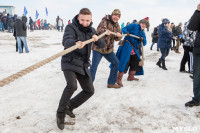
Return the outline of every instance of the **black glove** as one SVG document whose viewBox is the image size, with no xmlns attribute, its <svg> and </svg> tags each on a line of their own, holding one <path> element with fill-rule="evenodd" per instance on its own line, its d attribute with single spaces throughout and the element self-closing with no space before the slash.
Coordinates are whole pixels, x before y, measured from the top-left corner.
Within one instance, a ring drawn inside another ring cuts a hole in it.
<svg viewBox="0 0 200 133">
<path fill-rule="evenodd" d="M 130 33 L 129 32 L 126 33 L 128 38 L 129 36 L 130 38 Z"/>
<path fill-rule="evenodd" d="M 143 42 L 145 40 L 143 39 L 145 38 L 141 37 L 138 39 Z"/>
</svg>

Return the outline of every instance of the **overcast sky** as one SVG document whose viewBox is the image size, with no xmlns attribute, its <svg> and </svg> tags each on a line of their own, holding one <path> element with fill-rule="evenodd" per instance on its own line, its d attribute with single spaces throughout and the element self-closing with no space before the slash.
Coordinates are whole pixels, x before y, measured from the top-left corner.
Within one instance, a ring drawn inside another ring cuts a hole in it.
<svg viewBox="0 0 200 133">
<path fill-rule="evenodd" d="M 45 7 L 47 7 L 49 14 L 47 18 L 49 22 L 54 24 L 55 20 L 58 15 L 63 19 L 65 24 L 66 24 L 68 20 L 73 18 L 78 13 L 81 8 L 86 7 L 92 10 L 94 27 L 96 28 L 103 17 L 107 14 L 111 14 L 114 9 L 120 9 L 122 14 L 122 15 L 119 21 L 120 25 L 123 21 L 124 23 L 131 22 L 135 19 L 139 20 L 148 16 L 150 20 L 151 28 L 161 23 L 161 18 L 168 18 L 172 23 L 173 21 L 176 25 L 180 22 L 184 22 L 188 20 L 196 9 L 198 3 L 200 3 L 200 0 L 30 0 L 0 0 L 0 5 L 10 5 L 15 6 L 15 13 L 22 15 L 24 8 L 25 5 L 28 11 L 27 17 L 31 16 L 31 17 L 35 19 L 35 13 L 38 9 L 40 19 L 46 19 L 45 12 Z"/>
</svg>

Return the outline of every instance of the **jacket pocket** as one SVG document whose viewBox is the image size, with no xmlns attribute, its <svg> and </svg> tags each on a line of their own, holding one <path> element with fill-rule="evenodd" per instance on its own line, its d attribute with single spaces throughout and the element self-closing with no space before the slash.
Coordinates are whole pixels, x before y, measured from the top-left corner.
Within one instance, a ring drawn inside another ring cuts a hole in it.
<svg viewBox="0 0 200 133">
<path fill-rule="evenodd" d="M 83 67 L 84 65 L 84 60 L 80 58 L 76 57 L 74 57 L 68 56 L 70 57 L 65 57 L 61 59 L 65 62 L 69 62 L 68 63 L 76 66 Z"/>
<path fill-rule="evenodd" d="M 72 58 L 71 63 L 70 61 L 71 64 L 76 66 L 83 67 L 84 65 L 84 61 L 80 59 L 76 58 Z"/>
</svg>

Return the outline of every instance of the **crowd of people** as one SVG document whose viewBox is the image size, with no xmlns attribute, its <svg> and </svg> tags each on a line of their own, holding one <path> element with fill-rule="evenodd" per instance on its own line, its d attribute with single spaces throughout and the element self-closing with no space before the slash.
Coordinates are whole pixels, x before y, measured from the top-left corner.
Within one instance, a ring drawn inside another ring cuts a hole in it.
<svg viewBox="0 0 200 133">
<path fill-rule="evenodd" d="M 62 31 L 64 26 L 63 20 L 58 16 L 58 19 L 56 21 L 56 25 L 55 25 L 48 23 L 46 19 L 39 19 L 33 20 L 32 17 L 29 17 L 29 20 L 23 13 L 22 16 L 20 16 L 22 20 L 26 25 L 28 30 L 32 31 L 37 30 L 48 30 L 57 29 Z M 0 31 L 6 31 L 10 33 L 13 33 L 14 31 L 14 24 L 17 20 L 17 17 L 20 15 L 14 14 L 13 16 L 8 13 L 7 14 L 0 12 Z M 70 21 L 69 19 L 69 21 L 68 24 Z"/>
<path fill-rule="evenodd" d="M 13 16 L 8 13 L 9 14 L 1 13 L 0 11 L 0 31 L 5 32 L 12 33 L 16 40 L 16 52 L 19 52 L 19 54 L 23 53 L 23 48 L 25 48 L 25 52 L 28 53 L 29 53 L 28 47 L 26 39 L 27 34 L 27 30 L 29 30 L 32 32 L 35 30 L 48 30 L 57 29 L 57 30 L 62 32 L 63 30 L 64 24 L 62 19 L 58 17 L 56 20 L 56 25 L 54 26 L 51 24 L 46 22 L 48 21 L 44 19 L 38 19 L 34 21 L 33 20 L 30 16 L 28 21 L 27 17 L 23 14 L 20 16 L 16 14 Z M 68 24 L 70 24 L 71 23 L 69 19 Z"/>
</svg>

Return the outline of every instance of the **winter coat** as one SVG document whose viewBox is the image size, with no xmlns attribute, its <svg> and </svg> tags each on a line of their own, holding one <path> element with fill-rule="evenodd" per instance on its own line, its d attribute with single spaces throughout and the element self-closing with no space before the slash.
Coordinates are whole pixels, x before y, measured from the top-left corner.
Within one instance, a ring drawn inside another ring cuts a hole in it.
<svg viewBox="0 0 200 133">
<path fill-rule="evenodd" d="M 175 29 L 173 36 L 174 34 L 174 36 L 178 36 L 182 34 L 183 33 L 181 27 L 177 26 Z"/>
<path fill-rule="evenodd" d="M 11 28 L 12 27 L 14 26 L 14 22 L 12 17 L 10 18 L 9 18 L 8 22 L 9 20 L 8 24 Z"/>
<path fill-rule="evenodd" d="M 14 22 L 18 21 L 17 20 L 17 16 L 18 15 L 14 14 Z"/>
<path fill-rule="evenodd" d="M 159 36 L 158 33 L 158 29 L 159 28 L 155 27 L 153 32 L 152 35 L 152 41 L 153 43 L 157 43 L 158 41 Z"/>
<path fill-rule="evenodd" d="M 89 44 L 85 45 L 86 46 L 81 49 L 77 49 L 67 54 L 62 56 L 61 63 L 61 67 L 63 71 L 66 70 L 70 70 L 74 71 L 83 75 L 86 73 L 89 75 L 90 75 L 88 68 L 90 65 L 90 61 L 91 47 L 92 43 Z M 64 47 L 64 49 L 66 49 L 72 46 L 74 46 L 77 41 L 85 41 L 92 38 L 93 35 L 97 33 L 96 32 L 94 28 L 92 26 L 91 28 L 92 22 L 88 28 L 82 27 L 77 19 L 78 15 L 76 15 L 73 19 L 71 24 L 70 24 L 66 26 L 64 34 L 62 43 Z M 103 38 L 101 38 L 94 44 L 100 47 L 104 47 L 105 46 L 105 42 Z"/>
<path fill-rule="evenodd" d="M 3 16 L 1 20 L 1 21 L 5 26 L 7 18 L 6 16 L 5 16 Z"/>
<path fill-rule="evenodd" d="M 14 25 L 14 30 L 16 33 L 16 37 L 22 36 L 26 36 L 26 28 L 27 30 L 26 24 L 22 21 L 18 19 L 17 20 Z"/>
<path fill-rule="evenodd" d="M 40 26 L 41 24 L 40 20 L 37 20 L 37 25 Z"/>
<path fill-rule="evenodd" d="M 189 21 L 184 24 L 183 33 L 183 37 L 182 37 L 184 40 L 183 46 L 187 46 L 192 47 L 194 46 L 194 43 L 196 32 L 188 30 L 187 25 L 188 27 L 189 22 Z"/>
<path fill-rule="evenodd" d="M 29 24 L 32 25 L 33 23 L 33 21 L 31 17 L 29 20 Z"/>
<path fill-rule="evenodd" d="M 200 11 L 196 10 L 191 18 L 187 28 L 192 31 L 197 31 L 195 41 L 194 43 L 193 54 L 200 54 Z"/>
<path fill-rule="evenodd" d="M 116 33 L 117 32 L 122 33 L 120 27 L 119 23 L 118 22 L 116 23 L 113 22 L 111 16 L 112 15 L 106 15 L 102 20 L 97 28 L 97 33 L 100 34 L 101 34 L 106 31 L 107 28 L 109 30 Z M 121 40 L 122 37 L 117 37 L 113 35 L 108 35 L 110 36 L 104 36 L 104 39 L 106 43 L 106 46 L 103 48 L 99 48 L 98 46 L 94 45 L 93 44 L 92 49 L 99 52 L 103 54 L 111 54 L 109 53 L 113 52 L 114 48 L 114 41 L 118 41 Z"/>
<path fill-rule="evenodd" d="M 0 21 L 3 16 L 3 13 L 0 12 Z"/>
<path fill-rule="evenodd" d="M 27 17 L 26 16 L 22 16 L 22 21 L 26 23 L 27 21 Z"/>
<path fill-rule="evenodd" d="M 171 48 L 172 36 L 172 32 L 167 29 L 167 26 L 164 26 L 164 24 L 160 24 L 158 30 L 159 38 L 157 44 L 158 44 L 158 48 L 169 48 L 167 49 Z"/>
<path fill-rule="evenodd" d="M 176 27 L 174 26 L 173 25 L 172 31 L 172 35 L 175 36 Z"/>
<path fill-rule="evenodd" d="M 10 14 L 8 12 L 6 19 L 6 26 L 8 26 L 8 22 Z"/>
<path fill-rule="evenodd" d="M 130 55 L 133 48 L 135 52 L 140 60 L 141 60 L 140 58 L 139 51 L 137 50 L 141 43 L 140 40 L 133 37 L 125 37 L 124 39 L 129 41 L 131 43 L 129 43 L 126 41 L 125 40 L 123 46 L 119 46 L 119 47 L 117 51 L 116 55 L 119 60 L 119 72 L 127 72 L 126 68 L 127 70 L 128 68 L 126 66 L 130 59 Z M 123 35 L 124 34 L 128 32 L 131 34 L 141 37 L 145 38 L 144 39 L 143 44 L 145 46 L 147 42 L 146 40 L 146 36 L 144 30 L 141 30 L 141 28 L 140 24 L 138 24 L 132 23 L 132 24 L 125 26 L 127 27 L 122 28 Z M 142 75 L 144 74 L 143 67 L 142 70 L 136 73 L 136 75 Z M 133 45 L 133 46 L 131 45 L 132 43 Z"/>
</svg>

